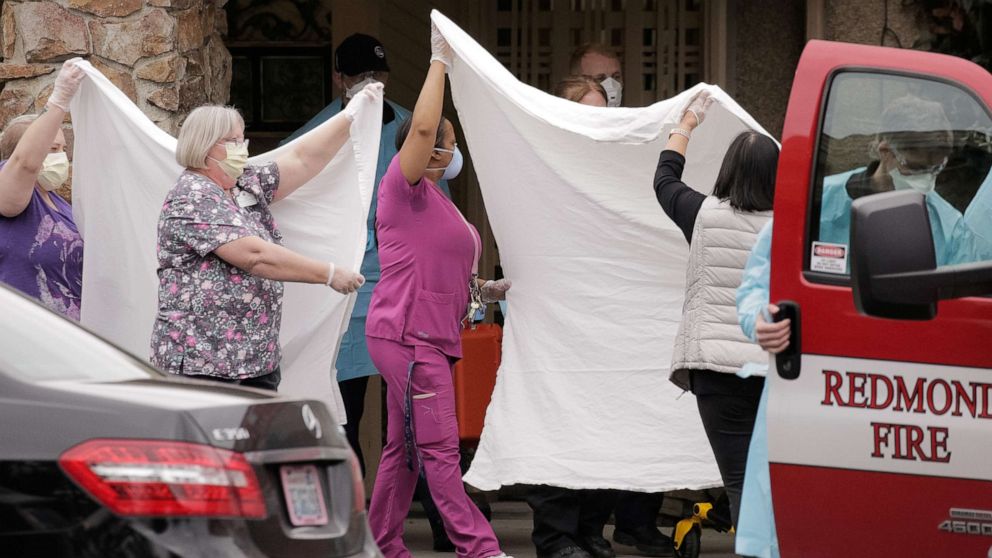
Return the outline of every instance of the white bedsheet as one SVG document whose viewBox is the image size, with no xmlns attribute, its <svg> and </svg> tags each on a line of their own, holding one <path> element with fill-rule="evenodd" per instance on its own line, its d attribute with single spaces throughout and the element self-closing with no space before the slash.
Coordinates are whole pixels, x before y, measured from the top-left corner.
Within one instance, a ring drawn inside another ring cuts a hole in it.
<svg viewBox="0 0 992 558">
<path fill-rule="evenodd" d="M 73 203 L 74 218 L 86 243 L 81 316 L 82 323 L 141 358 L 148 360 L 152 326 L 157 307 L 156 249 L 157 225 L 161 204 L 182 170 L 174 159 L 176 140 L 151 122 L 123 93 L 87 62 L 82 64 L 88 76 L 71 105 L 74 128 Z M 306 255 L 359 269 L 366 241 L 366 218 L 372 194 L 381 125 L 381 103 L 360 111 L 351 126 L 351 136 L 334 159 L 317 177 L 271 208 L 283 235 L 285 246 Z M 281 393 L 324 401 L 342 424 L 346 419 L 332 364 L 355 297 L 338 294 L 326 286 L 286 283 L 280 339 L 283 347 Z M 293 144 L 250 158 L 252 165 L 270 161 Z"/>
<path fill-rule="evenodd" d="M 706 193 L 712 186 L 727 146 L 740 131 L 762 128 L 720 88 L 702 85 L 646 108 L 593 108 L 557 98 L 522 83 L 461 29 L 436 11 L 431 16 L 455 53 L 450 79 L 453 98 L 478 177 L 506 276 L 512 279 L 502 361 L 477 454 L 464 480 L 479 489 L 492 490 L 510 484 L 544 484 L 572 488 L 609 488 L 648 491 L 711 487 L 722 484 L 691 393 L 682 394 L 668 379 L 674 337 L 682 311 L 683 285 L 688 247 L 683 235 L 658 206 L 652 187 L 655 168 L 669 131 L 692 95 L 706 87 L 723 104 L 714 106 L 690 143 L 684 181 Z"/>
</svg>

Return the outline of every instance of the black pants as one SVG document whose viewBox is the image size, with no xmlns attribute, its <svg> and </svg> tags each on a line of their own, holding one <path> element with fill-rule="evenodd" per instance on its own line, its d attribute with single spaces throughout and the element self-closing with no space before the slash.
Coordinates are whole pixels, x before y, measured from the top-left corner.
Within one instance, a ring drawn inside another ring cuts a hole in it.
<svg viewBox="0 0 992 558">
<path fill-rule="evenodd" d="M 347 422 L 344 426 L 347 439 L 359 462 L 363 477 L 365 476 L 365 463 L 359 440 L 360 425 L 364 412 L 364 405 L 369 377 L 364 376 L 339 382 L 338 383 L 346 414 Z"/>
<path fill-rule="evenodd" d="M 730 504 L 732 520 L 735 526 L 738 521 L 748 451 L 764 380 L 760 377 L 741 378 L 733 374 L 696 370 L 691 377 L 692 391 L 696 396 L 699 413 L 718 466 Z"/>
<path fill-rule="evenodd" d="M 249 387 L 268 390 L 276 392 L 281 379 L 281 371 L 278 367 L 270 373 L 252 378 L 242 379 L 231 379 L 214 376 L 191 374 L 182 374 L 193 379 L 212 381 Z"/>
<path fill-rule="evenodd" d="M 603 529 L 616 504 L 617 490 L 576 490 L 543 485 L 529 487 L 526 499 L 533 511 L 534 528 L 532 538 L 539 556 L 548 555 L 569 546 L 576 546 L 576 538 L 583 536 L 602 536 Z"/>
<path fill-rule="evenodd" d="M 614 513 L 616 530 L 631 532 L 644 527 L 652 528 L 657 526 L 657 520 L 664 497 L 663 493 L 644 493 L 625 491 L 620 491 L 618 495 Z"/>
</svg>

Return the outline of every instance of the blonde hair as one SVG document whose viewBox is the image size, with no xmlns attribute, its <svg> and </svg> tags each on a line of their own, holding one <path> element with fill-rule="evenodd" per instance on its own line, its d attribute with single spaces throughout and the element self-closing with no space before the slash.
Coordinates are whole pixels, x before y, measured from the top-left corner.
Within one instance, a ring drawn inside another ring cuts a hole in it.
<svg viewBox="0 0 992 558">
<path fill-rule="evenodd" d="M 0 135 L 0 159 L 4 160 L 9 159 L 24 133 L 30 125 L 40 116 L 36 114 L 30 114 L 17 117 L 11 120 Z"/>
<path fill-rule="evenodd" d="M 591 78 L 581 75 L 574 75 L 565 78 L 558 82 L 553 91 L 553 95 L 575 102 L 580 102 L 589 92 L 594 92 L 602 96 L 605 104 L 608 99 L 606 92 L 602 85 Z"/>
<path fill-rule="evenodd" d="M 233 107 L 216 105 L 204 105 L 193 110 L 186 118 L 181 126 L 177 141 L 176 154 L 176 161 L 185 168 L 205 168 L 207 154 L 216 143 L 238 128 L 244 128 L 244 121 L 239 111 Z"/>
</svg>

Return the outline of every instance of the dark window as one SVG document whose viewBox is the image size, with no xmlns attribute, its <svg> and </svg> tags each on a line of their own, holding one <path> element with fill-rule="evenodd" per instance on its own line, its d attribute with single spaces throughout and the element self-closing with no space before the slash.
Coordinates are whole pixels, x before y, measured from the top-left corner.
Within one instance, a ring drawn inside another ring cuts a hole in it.
<svg viewBox="0 0 992 558">
<path fill-rule="evenodd" d="M 329 46 L 307 47 L 265 45 L 267 46 L 229 46 L 232 56 L 232 82 L 231 103 L 243 112 L 247 127 L 253 131 L 278 132 L 292 132 L 301 126 L 332 101 L 332 50 Z"/>
</svg>

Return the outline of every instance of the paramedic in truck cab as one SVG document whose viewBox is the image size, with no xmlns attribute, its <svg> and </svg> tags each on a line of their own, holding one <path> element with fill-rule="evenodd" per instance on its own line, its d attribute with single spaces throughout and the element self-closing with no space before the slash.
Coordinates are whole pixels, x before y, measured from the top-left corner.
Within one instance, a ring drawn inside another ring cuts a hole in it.
<svg viewBox="0 0 992 558">
<path fill-rule="evenodd" d="M 894 190 L 915 190 L 925 195 L 938 266 L 974 262 L 992 258 L 992 235 L 980 236 L 969 227 L 961 213 L 935 191 L 937 178 L 946 165 L 953 146 L 951 127 L 940 103 L 909 95 L 893 100 L 882 114 L 880 130 L 871 148 L 875 159 L 868 166 L 824 177 L 818 241 L 848 246 L 850 239 L 850 217 L 852 201 L 862 196 Z"/>
<path fill-rule="evenodd" d="M 992 223 L 982 222 L 992 205 L 988 200 L 992 195 L 992 172 L 976 194 L 964 217 L 935 191 L 936 179 L 945 166 L 953 146 L 951 127 L 940 103 L 908 95 L 892 101 L 882 114 L 880 130 L 871 149 L 877 158 L 865 167 L 824 177 L 819 240 L 845 245 L 849 243 L 851 202 L 858 197 L 894 190 L 913 189 L 925 194 L 938 265 L 966 263 L 992 258 Z M 746 334 L 754 333 L 753 337 L 763 349 L 775 355 L 789 347 L 789 321 L 774 322 L 769 318 L 779 311 L 776 305 L 769 303 L 765 309 L 741 307 L 744 288 L 752 264 L 758 274 L 757 264 L 749 262 L 738 298 L 739 317 Z M 770 221 L 758 239 L 751 258 L 762 258 L 770 264 L 771 226 Z M 762 287 L 767 294 L 767 277 Z"/>
</svg>

